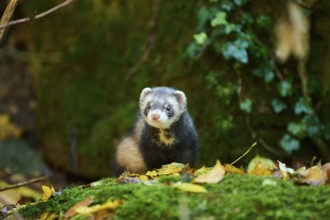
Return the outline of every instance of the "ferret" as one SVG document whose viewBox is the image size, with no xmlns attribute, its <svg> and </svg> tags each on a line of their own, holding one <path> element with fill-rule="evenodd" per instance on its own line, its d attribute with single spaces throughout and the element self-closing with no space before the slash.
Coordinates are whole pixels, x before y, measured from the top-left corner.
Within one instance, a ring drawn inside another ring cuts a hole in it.
<svg viewBox="0 0 330 220">
<path fill-rule="evenodd" d="M 144 88 L 140 94 L 139 105 L 139 110 L 137 119 L 130 133 L 120 141 L 117 147 L 114 160 L 114 176 L 120 176 L 125 170 L 134 173 L 140 174 L 152 169 L 159 168 L 163 165 L 173 162 L 188 164 L 194 167 L 198 152 L 198 136 L 193 122 L 187 110 L 187 100 L 185 94 L 181 91 L 167 87 L 156 87 L 152 88 Z"/>
</svg>

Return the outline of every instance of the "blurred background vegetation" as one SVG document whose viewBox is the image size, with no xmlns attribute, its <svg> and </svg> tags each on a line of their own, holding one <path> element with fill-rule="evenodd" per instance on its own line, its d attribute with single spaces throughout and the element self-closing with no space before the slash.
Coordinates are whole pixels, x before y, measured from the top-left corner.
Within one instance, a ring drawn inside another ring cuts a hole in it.
<svg viewBox="0 0 330 220">
<path fill-rule="evenodd" d="M 116 143 L 126 134 L 135 118 L 140 91 L 147 86 L 171 86 L 184 91 L 188 98 L 188 108 L 194 120 L 200 136 L 200 156 L 199 165 L 213 165 L 218 158 L 224 163 L 230 163 L 245 152 L 248 147 L 257 140 L 259 146 L 239 163 L 244 164 L 257 154 L 283 161 L 309 163 L 314 155 L 326 162 L 330 160 L 330 123 L 329 112 L 330 96 L 329 53 L 330 25 L 330 2 L 319 0 L 252 1 L 248 0 L 207 0 L 185 1 L 166 0 L 130 1 L 112 0 L 78 1 L 41 19 L 7 28 L 1 41 L 0 60 L 0 141 L 1 157 L 5 157 L 5 151 L 15 145 L 25 148 L 27 144 L 36 151 L 40 152 L 50 166 L 70 174 L 91 178 L 111 175 L 111 162 Z M 31 0 L 19 2 L 12 19 L 34 16 L 64 1 Z M 18 153 L 26 167 L 34 160 Z M 2 13 L 9 1 L 3 1 L 0 5 Z M 0 166 L 8 166 L 9 162 L 5 161 Z M 13 139 L 21 140 L 13 143 Z"/>
</svg>

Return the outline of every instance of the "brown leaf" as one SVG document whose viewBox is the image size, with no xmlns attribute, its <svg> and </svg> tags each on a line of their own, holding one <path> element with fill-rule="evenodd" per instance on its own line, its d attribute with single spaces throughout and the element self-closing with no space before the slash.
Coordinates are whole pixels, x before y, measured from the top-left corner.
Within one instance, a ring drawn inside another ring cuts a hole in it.
<svg viewBox="0 0 330 220">
<path fill-rule="evenodd" d="M 211 170 L 206 173 L 202 174 L 193 180 L 194 183 L 216 183 L 220 182 L 223 178 L 225 173 L 225 169 L 221 164 L 219 160 L 217 160 L 216 164 Z"/>
<path fill-rule="evenodd" d="M 322 168 L 327 177 L 326 184 L 330 185 L 330 163 L 327 163 L 323 165 Z"/>
<path fill-rule="evenodd" d="M 296 4 L 290 1 L 289 0 L 287 10 L 287 15 L 283 20 L 283 18 L 278 21 L 275 31 L 277 40 L 276 51 L 276 56 L 280 61 L 285 62 L 289 57 L 291 53 L 298 59 L 302 60 L 307 56 L 309 48 L 309 22 L 306 16 L 302 12 L 300 7 Z"/>
<path fill-rule="evenodd" d="M 307 175 L 299 180 L 298 181 L 298 182 L 305 183 L 307 184 L 316 186 L 317 185 L 323 185 L 325 184 L 327 180 L 327 176 L 326 171 L 325 173 L 322 167 L 323 166 L 318 165 L 317 166 L 313 166 L 307 170 Z"/>
<path fill-rule="evenodd" d="M 93 201 L 93 197 L 89 196 L 91 197 L 88 197 L 84 200 L 80 202 L 77 203 L 65 212 L 64 216 L 65 218 L 69 218 L 77 214 L 78 214 L 77 209 L 81 207 L 88 207 Z"/>
</svg>

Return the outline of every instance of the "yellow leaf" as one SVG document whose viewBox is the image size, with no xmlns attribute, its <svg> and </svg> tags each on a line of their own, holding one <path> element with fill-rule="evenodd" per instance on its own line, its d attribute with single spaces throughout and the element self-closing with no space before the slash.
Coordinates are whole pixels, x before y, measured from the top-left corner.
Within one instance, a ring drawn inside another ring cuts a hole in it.
<svg viewBox="0 0 330 220">
<path fill-rule="evenodd" d="M 216 164 L 211 170 L 206 173 L 199 176 L 193 180 L 193 182 L 198 183 L 216 183 L 220 182 L 223 178 L 225 173 L 225 169 L 224 168 L 221 164 L 219 160 L 217 160 Z"/>
<path fill-rule="evenodd" d="M 225 168 L 225 172 L 227 173 L 242 174 L 240 175 L 244 174 L 244 171 L 238 168 L 236 168 L 236 167 L 229 164 L 226 164 L 224 168 Z"/>
<path fill-rule="evenodd" d="M 82 201 L 77 203 L 67 210 L 64 215 L 65 218 L 69 218 L 77 214 L 78 214 L 77 209 L 83 207 L 83 208 L 89 206 L 93 201 L 93 197 L 87 197 L 86 199 Z"/>
<path fill-rule="evenodd" d="M 138 178 L 139 180 L 144 181 L 148 181 L 149 179 L 147 175 L 139 175 Z"/>
<path fill-rule="evenodd" d="M 42 185 L 42 192 L 43 190 L 42 200 L 43 202 L 47 202 L 49 199 L 53 194 L 54 192 L 55 194 L 55 189 L 52 187 L 50 187 Z"/>
<path fill-rule="evenodd" d="M 58 219 L 59 216 L 53 213 L 45 212 L 46 213 L 42 213 L 38 219 L 39 220 L 53 220 Z"/>
<path fill-rule="evenodd" d="M 173 162 L 173 163 L 161 166 L 163 167 L 157 170 L 158 171 L 158 175 L 168 175 L 180 172 L 184 167 L 184 164 L 178 163 Z"/>
<path fill-rule="evenodd" d="M 77 213 L 85 215 L 93 213 L 101 210 L 108 209 L 115 209 L 121 205 L 122 205 L 122 202 L 120 201 L 114 200 L 116 201 L 107 201 L 104 203 L 100 205 L 96 205 L 89 207 L 78 207 L 75 209 Z"/>
<path fill-rule="evenodd" d="M 247 173 L 251 175 L 262 176 L 268 176 L 272 175 L 272 171 L 277 168 L 274 162 L 271 160 L 270 159 L 258 156 L 257 156 L 251 160 L 249 164 L 247 169 Z"/>
<path fill-rule="evenodd" d="M 197 176 L 208 172 L 213 168 L 209 167 L 206 167 L 204 166 L 202 167 L 197 170 L 196 169 L 195 175 L 197 175 Z"/>
<path fill-rule="evenodd" d="M 180 182 L 176 183 L 172 186 L 183 191 L 197 193 L 206 193 L 208 192 L 207 189 L 202 186 L 196 184 L 190 183 L 183 183 Z"/>
<path fill-rule="evenodd" d="M 148 176 L 153 177 L 151 178 L 157 177 L 158 174 L 157 171 L 149 171 L 145 174 Z"/>
</svg>

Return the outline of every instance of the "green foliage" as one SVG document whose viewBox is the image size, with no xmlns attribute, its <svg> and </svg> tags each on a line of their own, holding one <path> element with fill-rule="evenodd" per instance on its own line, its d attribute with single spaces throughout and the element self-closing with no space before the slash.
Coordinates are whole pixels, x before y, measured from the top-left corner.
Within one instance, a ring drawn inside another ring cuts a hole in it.
<svg viewBox="0 0 330 220">
<path fill-rule="evenodd" d="M 198 19 L 195 40 L 189 46 L 186 52 L 189 58 L 198 58 L 211 52 L 218 56 L 229 68 L 222 69 L 212 68 L 206 77 L 207 88 L 213 92 L 220 102 L 231 109 L 238 109 L 244 113 L 246 124 L 250 131 L 251 138 L 258 137 L 257 127 L 251 127 L 250 121 L 253 114 L 258 116 L 257 107 L 252 107 L 262 105 L 263 101 L 268 102 L 266 106 L 272 108 L 274 118 L 286 115 L 292 119 L 285 121 L 280 119 L 283 126 L 282 138 L 278 141 L 279 145 L 284 152 L 290 154 L 295 150 L 299 150 L 303 142 L 308 139 L 314 140 L 319 138 L 324 140 L 328 139 L 327 124 L 321 121 L 315 110 L 314 96 L 304 96 L 301 91 L 301 86 L 298 79 L 293 75 L 282 74 L 272 55 L 272 41 L 274 22 L 273 18 L 262 13 L 256 13 L 249 9 L 253 5 L 252 1 L 224 0 L 205 2 L 199 9 L 197 15 Z M 226 133 L 228 128 L 233 129 L 238 128 L 241 123 L 240 118 L 236 112 L 226 116 L 229 120 L 224 120 L 224 113 L 221 117 L 217 117 L 216 125 Z M 310 92 L 316 94 L 320 92 L 320 83 L 317 77 L 312 77 L 310 83 Z M 265 101 L 260 94 L 265 91 L 271 91 Z M 259 94 L 257 99 L 252 98 L 252 94 Z M 253 80 L 257 82 L 258 86 L 252 85 Z M 200 36 L 198 42 L 196 36 Z M 266 32 L 267 38 L 263 36 Z"/>
</svg>

